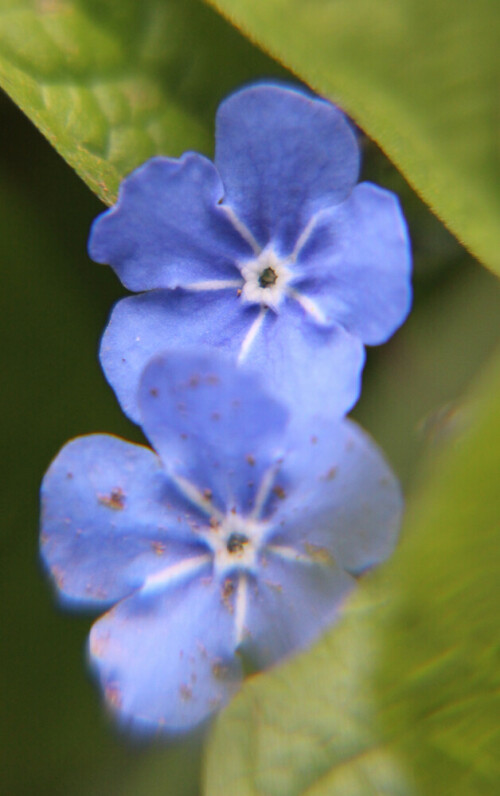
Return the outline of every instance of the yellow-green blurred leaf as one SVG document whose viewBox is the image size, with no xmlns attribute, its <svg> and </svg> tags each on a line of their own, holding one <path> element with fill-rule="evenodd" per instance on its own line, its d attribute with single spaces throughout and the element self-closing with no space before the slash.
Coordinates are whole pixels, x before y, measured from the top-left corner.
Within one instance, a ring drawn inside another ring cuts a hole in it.
<svg viewBox="0 0 500 796">
<path fill-rule="evenodd" d="M 175 156 L 188 149 L 211 150 L 214 111 L 219 101 L 230 89 L 251 78 L 276 73 L 279 67 L 249 43 L 216 13 L 197 0 L 48 0 L 0 0 L 0 84 L 40 129 L 58 151 L 98 195 L 108 204 L 114 201 L 120 180 L 136 166 L 152 155 L 160 153 Z"/>
<path fill-rule="evenodd" d="M 500 362 L 484 382 L 479 397 L 463 410 L 464 429 L 429 466 L 421 488 L 411 504 L 402 541 L 394 557 L 374 575 L 367 578 L 349 604 L 342 621 L 312 649 L 273 671 L 250 680 L 215 726 L 207 761 L 207 794 L 286 796 L 335 794 L 341 796 L 452 794 L 458 796 L 495 796 L 500 780 L 500 730 L 498 720 L 500 708 L 500 528 Z"/>
<path fill-rule="evenodd" d="M 338 102 L 380 145 L 439 216 L 474 253 L 495 271 L 500 272 L 500 177 L 499 118 L 500 60 L 499 56 L 500 18 L 497 0 L 301 0 L 209 0 L 222 13 L 319 92 Z"/>
</svg>

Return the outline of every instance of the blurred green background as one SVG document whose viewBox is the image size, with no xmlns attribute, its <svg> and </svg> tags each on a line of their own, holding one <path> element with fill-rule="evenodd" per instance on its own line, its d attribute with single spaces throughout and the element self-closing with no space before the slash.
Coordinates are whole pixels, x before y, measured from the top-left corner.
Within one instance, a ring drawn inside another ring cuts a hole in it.
<svg viewBox="0 0 500 796">
<path fill-rule="evenodd" d="M 112 304 L 123 292 L 110 269 L 90 263 L 85 251 L 90 222 L 104 206 L 5 95 L 0 95 L 0 231 L 2 355 L 3 470 L 1 480 L 1 610 L 0 792 L 11 795 L 85 796 L 167 794 L 177 796 L 198 793 L 201 743 L 199 736 L 172 745 L 136 746 L 117 736 L 103 713 L 98 696 L 85 668 L 84 648 L 91 617 L 64 614 L 56 608 L 51 587 L 40 568 L 37 555 L 38 487 L 50 460 L 70 437 L 100 430 L 140 441 L 140 432 L 123 417 L 101 373 L 97 358 L 98 342 Z M 363 176 L 399 193 L 411 231 L 415 266 L 415 302 L 411 318 L 387 345 L 369 352 L 362 399 L 353 413 L 385 449 L 408 494 L 415 487 L 421 462 L 461 427 L 461 398 L 499 342 L 500 293 L 497 280 L 479 265 L 428 210 L 374 143 L 365 138 Z"/>
<path fill-rule="evenodd" d="M 139 441 L 141 433 L 122 415 L 97 363 L 97 346 L 111 306 L 123 291 L 109 268 L 93 264 L 85 254 L 89 224 L 104 207 L 4 95 L 0 98 L 0 245 L 2 268 L 1 302 L 3 383 L 2 394 L 3 441 L 0 628 L 2 636 L 0 722 L 0 779 L 4 794 L 96 795 L 115 794 L 197 793 L 199 740 L 165 749 L 138 748 L 117 737 L 103 715 L 97 694 L 84 668 L 84 646 L 91 619 L 56 610 L 50 585 L 40 569 L 37 555 L 38 491 L 40 480 L 52 457 L 70 437 L 101 430 Z M 423 205 L 373 143 L 366 141 L 363 176 L 399 192 L 412 234 L 415 262 L 415 306 L 408 322 L 386 346 L 369 352 L 362 399 L 354 413 L 385 449 L 407 490 L 411 490 L 419 456 L 447 436 L 459 420 L 460 397 L 500 339 L 500 293 L 496 279 L 476 263 Z"/>
</svg>

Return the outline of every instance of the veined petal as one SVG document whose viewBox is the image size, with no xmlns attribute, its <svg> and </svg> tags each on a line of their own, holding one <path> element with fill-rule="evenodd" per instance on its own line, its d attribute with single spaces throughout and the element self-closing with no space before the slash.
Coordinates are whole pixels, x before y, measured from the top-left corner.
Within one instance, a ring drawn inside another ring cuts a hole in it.
<svg viewBox="0 0 500 796">
<path fill-rule="evenodd" d="M 97 262 L 110 264 L 128 289 L 138 291 L 167 287 L 186 286 L 197 282 L 211 280 L 233 280 L 241 276 L 234 262 L 252 254 L 252 248 L 240 235 L 225 210 L 220 205 L 223 195 L 223 188 L 215 167 L 207 158 L 195 153 L 186 153 L 179 159 L 155 157 L 139 168 L 123 181 L 116 205 L 97 218 L 92 227 L 89 243 L 89 255 Z"/>
<path fill-rule="evenodd" d="M 137 400 L 139 381 L 145 366 L 151 358 L 170 348 L 180 347 L 192 350 L 220 349 L 235 357 L 248 330 L 259 311 L 258 307 L 242 307 L 235 291 L 215 291 L 188 293 L 181 290 L 162 290 L 123 299 L 115 305 L 101 343 L 100 358 L 106 377 L 115 391 L 124 411 L 137 423 L 142 422 Z"/>
<path fill-rule="evenodd" d="M 236 92 L 220 105 L 216 120 L 216 149 L 215 162 L 225 187 L 225 199 L 263 247 L 272 239 L 283 255 L 289 253 L 312 215 L 319 209 L 343 201 L 351 191 L 358 177 L 359 163 L 359 150 L 354 133 L 342 112 L 329 103 L 311 96 L 300 90 L 277 85 L 261 84 Z"/>
<path fill-rule="evenodd" d="M 288 439 L 290 449 L 286 454 L 278 483 L 286 493 L 286 499 L 277 504 L 272 521 L 277 532 L 269 543 L 291 546 L 306 554 L 335 561 L 338 566 L 356 575 L 387 558 L 394 549 L 400 525 L 403 503 L 399 485 L 382 453 L 367 433 L 350 420 L 334 421 L 323 419 L 307 426 L 300 422 L 291 427 Z"/>
<path fill-rule="evenodd" d="M 250 583 L 241 649 L 249 655 L 254 663 L 260 667 L 269 666 L 288 654 L 300 650 L 314 641 L 323 630 L 333 623 L 343 602 L 355 584 L 354 579 L 333 562 L 320 563 L 312 559 L 305 561 L 281 556 L 275 552 L 265 551 L 265 559 L 258 582 Z"/>
<path fill-rule="evenodd" d="M 124 411 L 136 422 L 142 422 L 136 398 L 140 377 L 147 362 L 158 353 L 179 346 L 199 351 L 216 349 L 232 357 L 234 362 L 263 374 L 272 396 L 288 405 L 301 416 L 321 414 L 339 417 L 350 409 L 359 397 L 360 376 L 364 361 L 362 342 L 338 326 L 326 327 L 319 324 L 293 299 L 286 299 L 286 306 L 278 315 L 268 310 L 264 318 L 258 306 L 244 306 L 234 294 L 213 292 L 193 294 L 179 291 L 157 291 L 124 299 L 116 304 L 102 339 L 100 358 L 106 377 L 115 391 Z M 257 322 L 258 328 L 249 345 L 248 340 Z M 243 348 L 246 356 L 240 357 Z"/>
<path fill-rule="evenodd" d="M 73 440 L 64 447 L 50 466 L 42 485 L 41 556 L 57 585 L 60 598 L 70 604 L 89 605 L 109 605 L 143 585 L 146 578 L 177 562 L 206 552 L 206 548 L 198 543 L 192 529 L 197 513 L 185 510 L 187 505 L 169 485 L 158 457 L 147 448 L 129 443 L 113 436 L 95 434 Z"/>
<path fill-rule="evenodd" d="M 279 315 L 269 311 L 243 363 L 263 374 L 273 393 L 289 405 L 294 415 L 305 418 L 320 415 L 338 417 L 346 413 L 359 398 L 361 373 L 364 362 L 364 352 L 362 343 L 339 326 L 326 327 L 319 324 L 313 316 L 294 299 L 286 299 L 286 305 Z"/>
<path fill-rule="evenodd" d="M 166 469 L 193 485 L 222 511 L 231 509 L 246 514 L 251 510 L 264 475 L 282 451 L 284 430 L 288 417 L 288 411 L 264 390 L 259 376 L 236 368 L 233 360 L 216 352 L 170 351 L 152 360 L 146 368 L 141 380 L 139 395 L 143 429 L 162 458 Z"/>
<path fill-rule="evenodd" d="M 225 704 L 238 687 L 241 679 L 240 661 L 234 654 L 234 616 L 225 607 L 221 599 L 219 584 L 209 578 L 198 578 L 183 583 L 181 587 L 151 592 L 139 592 L 118 604 L 115 608 L 95 623 L 92 629 L 89 644 L 91 662 L 97 673 L 108 704 L 119 723 L 136 732 L 151 733 L 156 730 L 174 733 L 191 729 Z"/>
<path fill-rule="evenodd" d="M 367 344 L 379 344 L 387 340 L 408 315 L 411 299 L 410 273 L 411 269 L 410 245 L 405 222 L 396 195 L 369 183 L 362 183 L 354 188 L 350 196 L 341 204 L 320 214 L 298 255 L 295 266 L 302 275 L 302 281 L 294 280 L 297 289 L 314 301 L 323 313 L 327 322 L 335 322 L 342 325 L 350 332 L 357 335 Z"/>
</svg>

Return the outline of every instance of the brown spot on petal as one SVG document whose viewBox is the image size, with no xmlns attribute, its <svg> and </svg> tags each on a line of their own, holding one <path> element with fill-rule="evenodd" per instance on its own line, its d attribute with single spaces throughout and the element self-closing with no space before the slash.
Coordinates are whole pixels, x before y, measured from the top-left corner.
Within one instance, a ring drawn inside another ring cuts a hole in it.
<svg viewBox="0 0 500 796">
<path fill-rule="evenodd" d="M 166 545 L 162 542 L 158 541 L 152 541 L 151 546 L 156 555 L 160 556 L 164 554 L 166 549 Z"/>
<path fill-rule="evenodd" d="M 200 653 L 200 656 L 205 659 L 208 657 L 208 654 L 205 646 L 199 641 L 197 641 L 197 646 Z"/>
<path fill-rule="evenodd" d="M 73 473 L 68 471 L 66 475 L 66 478 L 69 479 L 73 479 Z"/>
<path fill-rule="evenodd" d="M 211 418 L 215 421 L 219 421 L 220 419 L 220 413 L 218 412 L 214 412 L 211 414 Z"/>
<path fill-rule="evenodd" d="M 109 684 L 105 689 L 105 696 L 106 700 L 111 707 L 115 709 L 119 709 L 122 704 L 122 695 L 120 690 L 116 684 Z"/>
<path fill-rule="evenodd" d="M 318 440 L 317 436 L 313 435 L 310 440 L 313 445 L 317 444 Z"/>
<path fill-rule="evenodd" d="M 229 667 L 221 661 L 215 661 L 212 666 L 212 673 L 215 679 L 220 680 L 228 679 L 227 678 L 229 674 Z"/>
<path fill-rule="evenodd" d="M 331 566 L 335 564 L 334 559 L 328 549 L 311 543 L 305 543 L 304 547 L 307 553 L 314 562 L 320 564 Z"/>
<path fill-rule="evenodd" d="M 57 566 L 52 567 L 52 575 L 55 581 L 58 588 L 62 589 L 64 586 L 64 576 L 61 569 Z"/>
<path fill-rule="evenodd" d="M 90 647 L 91 654 L 95 657 L 102 657 L 105 651 L 108 642 L 107 638 L 98 637 L 98 638 L 92 640 Z"/>
<path fill-rule="evenodd" d="M 275 495 L 280 499 L 284 499 L 286 496 L 286 494 L 284 490 L 281 486 L 277 485 L 272 490 Z"/>
<path fill-rule="evenodd" d="M 221 594 L 222 601 L 229 612 L 233 613 L 234 609 L 230 599 L 235 590 L 235 585 L 233 581 L 227 578 L 222 585 Z"/>
<path fill-rule="evenodd" d="M 98 499 L 99 503 L 111 509 L 116 510 L 123 510 L 125 503 L 125 496 L 123 490 L 119 487 L 113 489 L 108 496 L 104 495 L 98 495 Z"/>
<path fill-rule="evenodd" d="M 151 396 L 156 397 L 158 396 L 158 389 L 154 388 L 151 388 L 150 391 L 149 390 Z"/>
<path fill-rule="evenodd" d="M 329 481 L 334 479 L 337 474 L 338 470 L 337 466 L 332 466 L 327 472 L 324 476 L 322 476 L 323 480 Z"/>
<path fill-rule="evenodd" d="M 211 489 L 209 488 L 205 488 L 203 491 L 203 495 L 207 500 L 211 500 L 213 495 L 213 493 Z"/>
<path fill-rule="evenodd" d="M 247 454 L 245 458 L 246 458 L 247 463 L 251 466 L 254 466 L 256 462 L 254 456 L 250 454 Z"/>
<path fill-rule="evenodd" d="M 181 698 L 186 701 L 192 699 L 192 690 L 189 686 L 185 684 L 181 684 L 179 690 Z"/>
</svg>

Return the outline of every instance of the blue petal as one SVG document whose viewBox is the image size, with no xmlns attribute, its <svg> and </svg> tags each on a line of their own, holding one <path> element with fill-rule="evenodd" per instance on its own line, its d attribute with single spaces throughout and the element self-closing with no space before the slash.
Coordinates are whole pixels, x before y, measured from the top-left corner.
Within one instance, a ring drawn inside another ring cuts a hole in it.
<svg viewBox="0 0 500 796">
<path fill-rule="evenodd" d="M 225 188 L 225 199 L 263 247 L 271 240 L 280 243 L 281 254 L 289 253 L 310 217 L 319 209 L 342 201 L 347 197 L 357 180 L 359 168 L 359 150 L 353 131 L 342 112 L 329 103 L 294 89 L 262 84 L 239 91 L 224 101 L 219 108 L 216 121 L 216 151 L 215 162 Z"/>
<path fill-rule="evenodd" d="M 259 667 L 269 666 L 288 654 L 304 648 L 316 639 L 318 635 L 335 621 L 343 602 L 354 586 L 356 580 L 334 564 L 307 563 L 285 559 L 273 552 L 265 552 L 265 562 L 258 580 L 250 585 L 245 623 L 246 636 L 241 647 Z"/>
<path fill-rule="evenodd" d="M 151 358 L 164 350 L 179 347 L 201 350 L 217 349 L 237 361 L 246 335 L 260 314 L 257 306 L 245 306 L 229 291 L 190 294 L 180 291 L 157 291 L 124 299 L 115 306 L 102 341 L 100 356 L 105 375 L 115 391 L 124 411 L 137 423 L 141 421 L 137 400 L 138 384 L 144 367 Z M 295 301 L 290 298 L 278 316 L 269 309 L 243 363 L 249 369 L 258 371 L 265 380 L 271 394 L 291 407 L 293 411 L 309 417 L 318 414 L 341 416 L 353 406 L 359 396 L 360 376 L 364 361 L 364 350 L 360 341 L 338 326 L 327 328 L 312 321 Z"/>
<path fill-rule="evenodd" d="M 109 706 L 120 723 L 137 732 L 163 731 L 173 733 L 189 730 L 225 704 L 237 688 L 241 678 L 240 662 L 234 655 L 234 618 L 222 605 L 218 585 L 209 579 L 197 578 L 179 587 L 160 591 L 142 591 L 123 601 L 93 625 L 90 638 L 91 661 L 97 672 Z"/>
<path fill-rule="evenodd" d="M 346 413 L 358 399 L 360 391 L 360 378 L 364 360 L 364 351 L 361 342 L 338 326 L 327 328 L 312 321 L 295 301 L 290 299 L 278 316 L 268 311 L 261 331 L 255 340 L 245 361 L 245 365 L 263 374 L 274 394 L 289 405 L 294 414 L 305 419 L 317 415 L 340 416 Z"/>
<path fill-rule="evenodd" d="M 278 459 L 282 449 L 284 431 L 288 416 L 286 409 L 263 390 L 258 375 L 238 370 L 232 361 L 216 352 L 202 353 L 171 351 L 152 360 L 143 373 L 139 394 L 143 429 L 162 458 L 167 471 L 186 479 L 221 510 L 232 509 L 245 514 L 252 508 L 260 484 L 271 465 Z"/>
<path fill-rule="evenodd" d="M 153 158 L 134 172 L 122 183 L 117 204 L 97 218 L 93 225 L 89 241 L 89 254 L 95 261 L 112 265 L 125 286 L 134 291 L 189 284 L 200 281 L 218 279 L 236 279 L 241 277 L 234 261 L 248 256 L 253 252 L 236 231 L 219 203 L 222 199 L 223 189 L 218 175 L 212 163 L 202 156 L 194 153 L 187 153 L 178 160 L 160 157 Z"/>
<path fill-rule="evenodd" d="M 273 519 L 273 526 L 278 530 L 271 542 L 293 546 L 305 554 L 320 557 L 330 557 L 341 567 L 349 572 L 357 574 L 387 558 L 392 552 L 396 542 L 402 514 L 403 502 L 399 485 L 382 453 L 366 432 L 349 420 L 338 422 L 324 420 L 313 423 L 310 428 L 294 424 L 289 433 L 289 450 L 286 454 L 280 476 L 287 498 L 279 503 Z"/>
<path fill-rule="evenodd" d="M 181 290 L 171 291 L 165 290 L 123 299 L 116 304 L 102 340 L 100 358 L 106 377 L 115 391 L 124 411 L 136 422 L 140 424 L 141 416 L 137 401 L 137 395 L 141 374 L 149 360 L 163 351 L 175 347 L 203 349 L 220 349 L 229 353 L 237 350 L 258 310 L 252 307 L 243 309 L 235 291 L 219 291 L 204 293 L 187 293 Z"/>
<path fill-rule="evenodd" d="M 410 278 L 411 262 L 410 246 L 405 222 L 397 198 L 391 193 L 368 183 L 362 183 L 355 188 L 349 198 L 340 205 L 320 215 L 296 262 L 296 268 L 302 272 L 303 281 L 295 284 L 299 290 L 314 300 L 323 312 L 326 321 L 342 324 L 348 331 L 359 336 L 367 344 L 379 344 L 388 339 L 405 318 L 410 308 L 411 296 Z"/>
<path fill-rule="evenodd" d="M 83 605 L 109 605 L 141 586 L 147 577 L 184 558 L 207 551 L 196 542 L 191 526 L 193 519 L 186 511 L 186 506 L 169 486 L 157 456 L 147 448 L 131 444 L 112 436 L 95 434 L 73 440 L 62 449 L 45 475 L 41 491 L 42 504 L 41 547 L 42 559 L 54 578 L 62 601 Z"/>
</svg>

